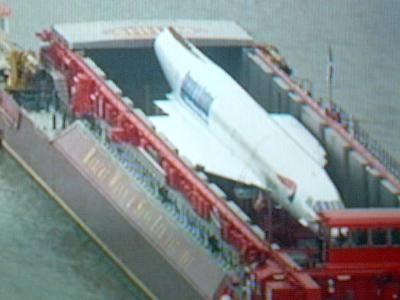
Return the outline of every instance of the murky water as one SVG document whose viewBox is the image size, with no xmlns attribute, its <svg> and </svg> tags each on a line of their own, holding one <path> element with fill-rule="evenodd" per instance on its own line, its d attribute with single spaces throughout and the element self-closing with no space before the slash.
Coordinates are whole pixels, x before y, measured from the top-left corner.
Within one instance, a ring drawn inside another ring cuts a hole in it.
<svg viewBox="0 0 400 300">
<path fill-rule="evenodd" d="M 4 0 L 13 9 L 13 16 L 10 23 L 12 37 L 22 45 L 29 48 L 37 48 L 38 43 L 33 34 L 55 23 L 62 22 L 140 18 L 175 18 L 232 19 L 237 21 L 260 42 L 276 44 L 295 70 L 295 76 L 311 79 L 314 83 L 314 94 L 327 98 L 326 71 L 328 45 L 332 47 L 336 66 L 334 100 L 355 116 L 370 133 L 400 159 L 400 11 L 400 1 L 396 0 L 304 0 L 300 1 L 290 0 L 221 0 L 169 1 L 151 0 L 142 1 L 126 0 L 113 1 L 109 0 L 62 1 L 58 0 Z M 29 177 L 6 154 L 0 153 L 0 196 L 2 233 L 0 237 L 0 299 L 121 299 L 134 298 L 135 289 L 101 251 Z"/>
<path fill-rule="evenodd" d="M 88 235 L 65 213 L 63 209 L 48 196 L 26 172 L 25 170 L 4 151 L 0 151 L 0 225 L 1 229 L 0 240 L 0 299 L 16 300 L 23 299 L 56 299 L 69 300 L 82 299 L 145 299 L 139 291 L 100 249 Z"/>
</svg>

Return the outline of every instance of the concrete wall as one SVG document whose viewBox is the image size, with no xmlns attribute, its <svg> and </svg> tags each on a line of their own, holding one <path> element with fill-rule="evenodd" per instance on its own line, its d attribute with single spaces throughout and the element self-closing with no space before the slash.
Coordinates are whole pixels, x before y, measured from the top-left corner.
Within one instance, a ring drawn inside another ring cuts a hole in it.
<svg viewBox="0 0 400 300">
<path fill-rule="evenodd" d="M 351 148 L 349 144 L 334 130 L 328 127 L 325 121 L 310 107 L 302 102 L 299 96 L 289 90 L 285 83 L 279 78 L 273 75 L 269 67 L 264 64 L 256 55 L 248 51 L 244 51 L 242 57 L 242 84 L 255 99 L 258 103 L 268 111 L 274 113 L 290 113 L 302 122 L 305 126 L 320 142 L 325 147 L 328 157 L 327 171 L 340 192 L 347 207 L 400 207 L 400 191 L 386 180 L 382 179 L 379 173 L 375 170 L 368 167 L 366 162 L 361 155 Z"/>
<path fill-rule="evenodd" d="M 263 66 L 263 68 L 260 68 L 258 58 L 250 53 L 244 51 L 242 59 L 242 75 L 240 76 L 242 85 L 259 104 L 268 111 L 271 111 L 273 104 L 271 100 L 272 98 L 273 100 L 272 93 L 273 84 L 272 79 L 273 75 L 271 70 L 267 66 Z"/>
<path fill-rule="evenodd" d="M 348 165 L 349 170 L 348 174 L 349 178 L 349 185 L 350 187 L 349 192 L 351 201 L 350 201 L 349 206 L 360 207 L 366 206 L 370 206 L 369 200 L 370 198 L 368 194 L 367 171 L 366 172 L 367 162 L 360 154 L 353 150 L 350 150 L 349 154 Z"/>
</svg>

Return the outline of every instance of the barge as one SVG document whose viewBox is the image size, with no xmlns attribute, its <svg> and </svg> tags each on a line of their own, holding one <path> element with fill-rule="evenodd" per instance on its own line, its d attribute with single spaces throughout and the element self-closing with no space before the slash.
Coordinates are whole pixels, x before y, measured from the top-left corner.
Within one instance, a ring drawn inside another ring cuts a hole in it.
<svg viewBox="0 0 400 300">
<path fill-rule="evenodd" d="M 392 299 L 400 293 L 400 185 L 398 179 L 329 111 L 323 108 L 290 77 L 290 69 L 272 48 L 259 45 L 236 23 L 228 21 L 132 21 L 59 24 L 40 34 L 44 43 L 40 53 L 41 70 L 34 76 L 30 90 L 21 89 L 0 93 L 0 125 L 3 145 L 78 223 L 83 227 L 130 277 L 139 284 L 150 299 Z M 269 112 L 292 114 L 313 134 L 326 149 L 328 156 L 327 171 L 339 190 L 348 210 L 321 212 L 320 234 L 311 233 L 272 201 L 260 206 L 251 188 L 205 173 L 201 167 L 192 165 L 189 157 L 180 157 L 179 150 L 157 131 L 147 116 L 161 114 L 152 100 L 164 98 L 168 88 L 153 51 L 153 40 L 166 26 L 171 26 L 221 66 L 246 89 L 259 104 Z M 341 241 L 332 238 L 332 231 L 344 233 Z"/>
</svg>

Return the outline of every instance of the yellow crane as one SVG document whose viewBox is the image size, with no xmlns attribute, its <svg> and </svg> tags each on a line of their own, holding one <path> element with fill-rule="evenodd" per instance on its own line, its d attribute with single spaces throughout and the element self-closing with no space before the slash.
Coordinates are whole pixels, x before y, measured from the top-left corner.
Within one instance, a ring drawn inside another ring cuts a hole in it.
<svg viewBox="0 0 400 300">
<path fill-rule="evenodd" d="M 32 80 L 38 69 L 38 63 L 36 58 L 33 52 L 29 51 L 25 51 L 13 50 L 8 54 L 7 59 L 9 66 L 9 70 L 7 79 L 6 84 L 6 89 L 12 92 L 27 90 L 31 89 Z"/>
<path fill-rule="evenodd" d="M 39 63 L 33 51 L 23 51 L 15 44 L 8 39 L 4 32 L 0 32 L 0 68 L 6 78 L 5 87 L 7 91 L 14 92 L 29 90 L 32 86 L 32 80 L 39 68 Z"/>
</svg>

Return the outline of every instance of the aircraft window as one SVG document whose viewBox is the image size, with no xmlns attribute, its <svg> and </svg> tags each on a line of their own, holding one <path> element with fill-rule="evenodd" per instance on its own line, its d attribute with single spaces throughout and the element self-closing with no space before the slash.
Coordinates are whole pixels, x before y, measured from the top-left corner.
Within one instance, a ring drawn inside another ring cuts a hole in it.
<svg viewBox="0 0 400 300">
<path fill-rule="evenodd" d="M 368 238 L 367 231 L 365 230 L 355 230 L 353 231 L 352 232 L 352 244 L 356 246 L 364 246 L 368 245 Z"/>
<path fill-rule="evenodd" d="M 400 246 L 400 228 L 395 228 L 391 230 L 391 239 L 392 245 L 396 246 Z"/>
<path fill-rule="evenodd" d="M 342 202 L 338 201 L 316 201 L 313 206 L 314 211 L 318 213 L 324 211 L 329 210 L 333 210 L 345 208 Z"/>
<path fill-rule="evenodd" d="M 380 229 L 376 229 L 372 231 L 372 241 L 373 245 L 382 246 L 382 245 L 386 245 L 387 241 L 386 242 L 387 232 L 388 231 Z"/>
<path fill-rule="evenodd" d="M 343 203 L 340 201 L 335 201 L 331 204 L 333 204 L 334 209 L 343 209 L 344 207 Z"/>
<path fill-rule="evenodd" d="M 322 202 L 318 201 L 314 204 L 314 210 L 318 213 L 322 211 L 322 208 L 321 203 Z"/>
<path fill-rule="evenodd" d="M 184 100 L 193 105 L 202 113 L 208 116 L 209 112 L 213 99 L 209 93 L 208 93 L 204 87 L 200 86 L 197 82 L 193 80 L 189 74 L 187 74 L 184 79 L 182 84 L 181 91 L 181 95 Z"/>
<path fill-rule="evenodd" d="M 321 210 L 321 206 L 319 201 L 317 201 L 314 205 L 314 209 L 318 214 Z"/>
</svg>

